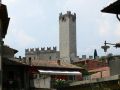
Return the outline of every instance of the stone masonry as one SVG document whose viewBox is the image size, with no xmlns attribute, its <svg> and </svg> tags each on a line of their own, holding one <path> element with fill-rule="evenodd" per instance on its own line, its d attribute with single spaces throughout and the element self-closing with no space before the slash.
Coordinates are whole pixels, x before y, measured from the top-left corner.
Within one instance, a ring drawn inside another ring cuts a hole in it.
<svg viewBox="0 0 120 90">
<path fill-rule="evenodd" d="M 67 62 L 71 62 L 72 59 L 76 58 L 77 53 L 76 46 L 76 15 L 75 13 L 73 14 L 72 15 L 70 11 L 67 11 L 67 13 L 63 15 L 64 14 L 60 13 L 59 18 L 59 45 L 60 49 L 59 47 L 60 51 L 60 57 L 62 60 L 66 60 Z"/>
<path fill-rule="evenodd" d="M 55 48 L 54 46 L 52 50 L 51 47 L 47 47 L 47 49 L 45 49 L 45 47 L 42 48 L 41 49 L 37 48 L 25 49 L 25 54 L 26 60 L 58 60 L 60 55 L 59 54 L 59 50 L 58 52 L 56 46 Z"/>
</svg>

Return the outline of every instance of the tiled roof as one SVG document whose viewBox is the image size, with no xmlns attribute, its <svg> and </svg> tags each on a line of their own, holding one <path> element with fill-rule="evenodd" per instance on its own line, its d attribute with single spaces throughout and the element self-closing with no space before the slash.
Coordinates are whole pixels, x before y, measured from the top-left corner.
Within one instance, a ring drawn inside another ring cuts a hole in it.
<svg viewBox="0 0 120 90">
<path fill-rule="evenodd" d="M 108 66 L 106 61 L 104 62 L 103 62 L 99 60 L 88 60 L 90 59 L 87 60 L 76 62 L 73 64 L 79 65 L 83 64 L 81 65 L 86 65 L 86 69 L 89 70 L 93 70 L 94 69 L 103 67 Z"/>
<path fill-rule="evenodd" d="M 48 60 L 33 60 L 32 62 L 31 60 L 31 65 L 34 66 L 41 66 L 50 67 L 63 68 L 71 68 L 80 69 L 84 69 L 82 68 L 69 63 L 63 62 L 65 61 L 60 61 L 60 65 L 57 60 L 50 60 L 52 61 Z"/>
<path fill-rule="evenodd" d="M 67 63 L 63 61 L 62 61 L 58 63 L 58 60 L 50 60 L 52 61 L 48 60 L 32 60 L 31 63 L 26 63 L 18 59 L 12 59 L 14 58 L 10 59 L 10 57 L 8 61 L 16 62 L 16 66 L 18 64 L 30 66 L 35 67 L 33 66 L 38 67 L 43 68 L 41 67 L 49 69 L 53 68 L 52 69 L 54 68 L 56 71 L 56 69 L 67 70 L 75 70 L 80 71 L 84 70 L 84 69 L 75 65 L 68 63 Z"/>
<path fill-rule="evenodd" d="M 105 77 L 103 78 L 111 76 L 110 75 L 110 68 L 106 66 L 106 67 L 97 68 L 89 71 L 90 74 L 91 72 L 91 79 L 101 78 Z"/>
<path fill-rule="evenodd" d="M 110 69 L 107 65 L 106 67 L 102 67 L 91 70 L 88 71 L 90 72 L 95 72 L 104 71 L 108 71 Z"/>
<path fill-rule="evenodd" d="M 3 63 L 4 63 L 8 65 L 17 65 L 15 66 L 19 65 L 23 65 L 21 66 L 26 65 L 28 64 L 22 62 L 18 59 L 12 58 L 5 58 L 4 56 L 3 60 L 4 58 Z"/>
</svg>

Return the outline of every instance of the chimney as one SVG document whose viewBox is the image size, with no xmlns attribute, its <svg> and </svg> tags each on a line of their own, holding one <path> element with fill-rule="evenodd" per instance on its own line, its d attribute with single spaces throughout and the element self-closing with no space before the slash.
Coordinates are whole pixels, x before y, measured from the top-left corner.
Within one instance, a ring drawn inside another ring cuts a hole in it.
<svg viewBox="0 0 120 90">
<path fill-rule="evenodd" d="M 86 59 L 86 55 L 82 55 L 82 59 Z"/>
</svg>

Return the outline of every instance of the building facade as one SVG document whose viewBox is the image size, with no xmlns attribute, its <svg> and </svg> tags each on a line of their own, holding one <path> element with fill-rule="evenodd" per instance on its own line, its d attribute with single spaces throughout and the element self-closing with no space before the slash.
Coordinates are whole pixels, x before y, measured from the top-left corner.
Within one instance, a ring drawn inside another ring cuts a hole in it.
<svg viewBox="0 0 120 90">
<path fill-rule="evenodd" d="M 60 58 L 65 60 L 69 62 L 71 62 L 71 59 L 76 57 L 77 53 L 76 46 L 76 15 L 75 13 L 73 14 L 72 15 L 70 11 L 67 11 L 67 13 L 63 15 L 64 14 L 60 13 L 59 18 L 59 44 L 60 54 Z"/>
</svg>

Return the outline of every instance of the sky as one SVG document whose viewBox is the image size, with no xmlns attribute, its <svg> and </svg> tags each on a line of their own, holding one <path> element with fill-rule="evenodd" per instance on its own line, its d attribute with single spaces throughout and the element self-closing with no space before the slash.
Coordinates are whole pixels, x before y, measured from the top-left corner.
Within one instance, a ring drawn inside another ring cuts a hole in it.
<svg viewBox="0 0 120 90">
<path fill-rule="evenodd" d="M 94 49 L 97 49 L 97 52 L 100 57 L 109 53 L 113 53 L 115 55 L 119 55 L 120 53 L 120 49 L 115 49 L 115 48 L 111 46 L 107 53 L 104 53 L 103 49 L 101 49 L 101 46 L 105 44 L 104 43 L 105 40 L 110 43 L 116 43 L 120 42 L 120 24 L 115 15 L 111 14 L 102 13 L 101 10 L 105 7 L 111 3 L 115 1 L 116 0 L 2 0 L 2 3 L 7 5 L 8 9 L 8 14 L 11 19 L 9 25 L 7 34 L 5 39 L 4 40 L 6 45 L 8 45 L 12 48 L 17 49 L 19 52 L 15 55 L 18 56 L 25 56 L 25 49 L 28 48 L 33 48 L 50 47 L 57 46 L 58 51 L 59 49 L 59 13 L 63 13 L 64 15 L 67 11 L 71 11 L 72 13 L 76 13 L 76 20 L 77 40 L 77 55 L 81 57 L 83 55 L 87 55 L 87 57 L 93 55 L 94 53 Z"/>
</svg>

